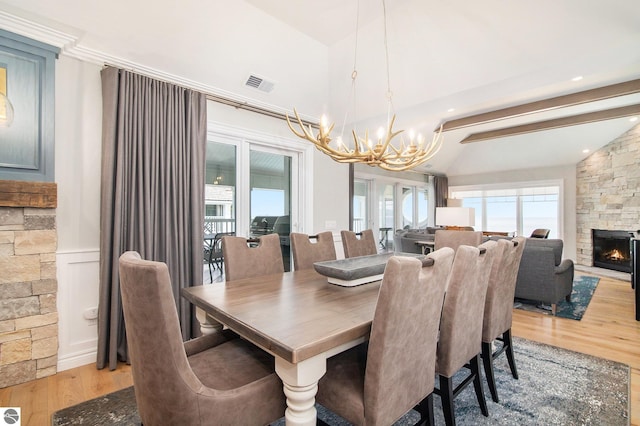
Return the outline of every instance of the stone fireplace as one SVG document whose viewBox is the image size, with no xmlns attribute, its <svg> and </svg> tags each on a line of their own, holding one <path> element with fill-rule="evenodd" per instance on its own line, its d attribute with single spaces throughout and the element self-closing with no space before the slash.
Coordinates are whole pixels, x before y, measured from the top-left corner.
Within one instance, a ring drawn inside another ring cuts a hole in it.
<svg viewBox="0 0 640 426">
<path fill-rule="evenodd" d="M 613 235 L 622 235 L 626 237 L 640 228 L 640 157 L 640 125 L 637 125 L 576 165 L 577 176 L 576 213 L 577 236 L 576 240 L 577 254 L 576 262 L 581 265 L 603 267 L 594 263 L 594 255 L 600 255 L 612 241 L 606 242 L 598 247 L 594 247 L 592 230 L 605 230 L 614 231 Z"/>
<path fill-rule="evenodd" d="M 56 227 L 57 189 L 56 183 L 43 183 L 0 180 L 0 388 L 56 374 L 57 369 L 58 347 L 58 328 L 56 262 L 57 234 Z"/>
</svg>

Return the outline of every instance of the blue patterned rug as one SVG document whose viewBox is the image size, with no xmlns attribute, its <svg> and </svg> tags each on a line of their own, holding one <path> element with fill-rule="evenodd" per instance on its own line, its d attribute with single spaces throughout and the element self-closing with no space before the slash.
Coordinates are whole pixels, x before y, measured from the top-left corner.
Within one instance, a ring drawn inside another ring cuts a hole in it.
<svg viewBox="0 0 640 426">
<path fill-rule="evenodd" d="M 493 402 L 484 379 L 484 390 L 490 416 L 485 418 L 481 413 L 471 384 L 462 390 L 454 402 L 457 424 L 463 426 L 488 425 L 603 425 L 612 426 L 629 424 L 629 367 L 623 364 L 519 338 L 514 337 L 514 350 L 519 380 L 512 379 L 504 354 L 493 362 L 500 403 Z M 133 391 L 131 387 L 59 411 L 53 414 L 51 426 L 76 425 L 140 425 Z M 333 426 L 347 426 L 346 421 L 317 404 L 318 417 Z M 435 422 L 437 426 L 445 425 L 439 396 L 434 396 Z M 414 424 L 418 419 L 417 412 L 411 411 L 396 423 L 397 426 Z M 284 419 L 280 419 L 273 426 L 284 426 Z"/>
<path fill-rule="evenodd" d="M 567 302 L 563 299 L 557 306 L 556 316 L 569 319 L 580 320 L 584 314 L 589 304 L 600 279 L 593 276 L 575 276 L 571 296 L 571 302 Z M 514 307 L 520 309 L 548 314 L 551 315 L 551 305 L 542 305 L 537 302 L 518 299 L 515 300 Z"/>
</svg>

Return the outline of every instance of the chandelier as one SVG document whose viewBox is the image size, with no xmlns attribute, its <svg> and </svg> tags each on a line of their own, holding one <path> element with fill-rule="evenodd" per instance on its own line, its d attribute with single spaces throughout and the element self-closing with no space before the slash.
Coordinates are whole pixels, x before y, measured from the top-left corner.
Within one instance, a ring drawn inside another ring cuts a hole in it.
<svg viewBox="0 0 640 426">
<path fill-rule="evenodd" d="M 387 101 L 388 107 L 386 129 L 382 127 L 377 130 L 377 140 L 372 141 L 369 136 L 369 131 L 365 130 L 363 137 L 359 136 L 356 130 L 352 130 L 353 146 L 351 147 L 344 143 L 341 136 L 336 138 L 335 143 L 331 137 L 331 133 L 334 127 L 334 123 L 328 125 L 326 118 L 323 114 L 316 135 L 311 125 L 305 126 L 296 109 L 293 109 L 299 130 L 295 129 L 289 116 L 286 114 L 286 120 L 291 131 L 298 137 L 313 143 L 318 150 L 340 163 L 361 163 L 391 171 L 404 171 L 415 167 L 429 160 L 438 152 L 442 144 L 442 126 L 434 135 L 432 140 L 428 143 L 420 134 L 416 137 L 410 132 L 408 143 L 402 136 L 403 130 L 394 131 L 393 127 L 396 117 L 393 112 L 392 92 L 390 88 L 388 47 L 387 42 L 387 21 L 385 0 L 382 0 L 384 27 L 384 44 L 386 64 L 387 84 Z M 358 74 L 356 69 L 358 24 L 356 20 L 356 51 L 354 55 L 354 69 L 351 75 L 351 97 L 354 97 L 356 79 Z M 399 142 L 393 145 L 392 140 L 400 135 Z M 357 14 L 359 15 L 359 1 Z"/>
</svg>

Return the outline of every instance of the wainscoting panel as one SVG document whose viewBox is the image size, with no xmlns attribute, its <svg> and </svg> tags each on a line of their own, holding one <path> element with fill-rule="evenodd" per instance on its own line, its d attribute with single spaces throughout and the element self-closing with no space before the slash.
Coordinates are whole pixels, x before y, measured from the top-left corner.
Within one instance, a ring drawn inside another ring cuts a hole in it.
<svg viewBox="0 0 640 426">
<path fill-rule="evenodd" d="M 97 313 L 99 289 L 99 250 L 89 250 L 91 251 L 67 252 L 57 252 L 57 259 L 59 334 L 58 372 L 91 363 L 95 363 L 97 350 Z"/>
</svg>

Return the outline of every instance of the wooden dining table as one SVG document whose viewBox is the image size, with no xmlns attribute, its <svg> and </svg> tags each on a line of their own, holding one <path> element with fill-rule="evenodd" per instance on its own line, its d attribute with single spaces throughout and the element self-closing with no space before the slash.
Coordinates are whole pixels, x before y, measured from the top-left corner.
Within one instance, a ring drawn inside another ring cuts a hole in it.
<svg viewBox="0 0 640 426">
<path fill-rule="evenodd" d="M 326 359 L 367 340 L 370 332 L 380 285 L 379 281 L 353 287 L 344 287 L 328 283 L 327 278 L 313 270 L 301 270 L 182 289 L 182 296 L 204 311 L 207 315 L 268 352 L 274 356 L 276 373 L 282 380 L 287 402 L 285 417 L 286 425 L 316 425 L 315 397 L 319 379 L 326 373 Z"/>
</svg>

